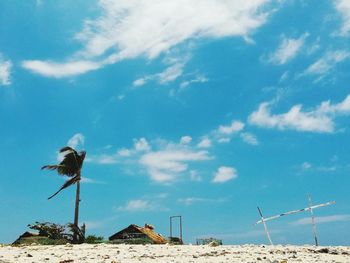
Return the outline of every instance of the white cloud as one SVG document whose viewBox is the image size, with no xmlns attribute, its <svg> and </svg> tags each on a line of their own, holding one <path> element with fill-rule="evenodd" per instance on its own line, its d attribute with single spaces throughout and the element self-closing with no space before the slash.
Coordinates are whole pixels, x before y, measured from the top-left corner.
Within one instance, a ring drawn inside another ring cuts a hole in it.
<svg viewBox="0 0 350 263">
<path fill-rule="evenodd" d="M 282 130 L 290 129 L 293 130 L 310 132 L 331 133 L 335 131 L 335 125 L 333 119 L 339 115 L 346 115 L 350 114 L 350 94 L 343 101 L 337 104 L 331 104 L 330 101 L 324 101 L 315 109 L 307 111 L 302 111 L 302 105 L 294 105 L 287 113 L 279 114 L 271 114 L 270 109 L 270 104 L 265 102 L 265 103 L 260 104 L 259 109 L 251 114 L 248 119 L 250 124 L 267 128 L 276 128 Z"/>
<path fill-rule="evenodd" d="M 122 157 L 127 157 L 131 156 L 132 152 L 128 149 L 123 148 L 119 150 L 118 150 L 117 154 Z"/>
<path fill-rule="evenodd" d="M 337 10 L 341 15 L 343 20 L 343 24 L 340 30 L 339 34 L 342 36 L 346 36 L 349 34 L 350 30 L 350 1 L 348 0 L 335 0 L 334 2 Z"/>
<path fill-rule="evenodd" d="M 119 211 L 135 212 L 146 211 L 151 211 L 155 209 L 154 205 L 148 200 L 138 199 L 134 200 L 131 200 L 127 202 L 124 206 L 121 206 L 116 209 Z"/>
<path fill-rule="evenodd" d="M 139 212 L 158 211 L 156 212 L 165 211 L 169 211 L 169 209 L 168 208 L 163 206 L 162 203 L 165 198 L 167 198 L 168 194 L 166 193 L 161 193 L 157 194 L 149 194 L 137 199 L 133 199 L 128 201 L 123 205 L 115 208 L 116 211 L 135 212 Z"/>
<path fill-rule="evenodd" d="M 67 143 L 67 145 L 73 148 L 77 148 L 78 146 L 82 147 L 84 145 L 85 139 L 84 135 L 80 133 L 78 133 L 74 135 L 73 134 L 72 138 L 69 139 Z"/>
<path fill-rule="evenodd" d="M 237 178 L 238 176 L 236 169 L 232 167 L 221 166 L 215 174 L 213 179 L 212 182 L 215 183 L 224 183 L 230 180 Z"/>
<path fill-rule="evenodd" d="M 301 49 L 303 47 L 305 40 L 308 36 L 310 34 L 306 33 L 296 39 L 283 37 L 281 42 L 279 46 L 275 52 L 269 55 L 268 61 L 271 63 L 275 64 L 279 64 L 279 65 L 287 63 L 289 61 L 294 58 Z"/>
<path fill-rule="evenodd" d="M 115 164 L 119 162 L 120 162 L 120 155 L 118 154 L 110 154 L 112 155 L 105 154 L 101 154 L 99 155 L 90 155 L 86 158 L 86 162 L 94 163 L 98 164 L 107 165 Z"/>
<path fill-rule="evenodd" d="M 209 160 L 210 158 L 207 151 L 194 151 L 187 149 L 168 149 L 164 150 L 161 150 L 144 154 L 140 159 L 140 164 L 144 166 L 147 170 L 152 181 L 160 183 L 170 183 L 174 181 L 183 173 L 187 171 L 189 162 L 195 162 Z"/>
<path fill-rule="evenodd" d="M 144 85 L 149 81 L 155 80 L 156 81 L 161 84 L 166 84 L 175 80 L 182 75 L 183 71 L 183 66 L 184 68 L 185 63 L 176 63 L 168 67 L 163 71 L 159 73 L 154 74 L 145 76 L 141 78 L 137 79 L 133 82 L 133 86 L 135 87 L 139 87 Z"/>
<path fill-rule="evenodd" d="M 220 143 L 229 143 L 231 140 L 231 138 L 219 138 L 218 141 Z"/>
<path fill-rule="evenodd" d="M 243 140 L 245 142 L 252 145 L 258 145 L 259 143 L 259 142 L 255 135 L 252 134 L 247 132 L 243 132 L 245 133 L 241 133 L 240 136 Z"/>
<path fill-rule="evenodd" d="M 84 177 L 81 178 L 81 183 L 94 184 L 107 184 L 104 182 L 95 180 L 90 178 Z"/>
<path fill-rule="evenodd" d="M 133 86 L 135 87 L 139 87 L 145 85 L 147 81 L 147 78 L 145 77 L 137 79 L 133 82 Z"/>
<path fill-rule="evenodd" d="M 190 173 L 190 179 L 191 181 L 200 182 L 202 181 L 202 177 L 199 175 L 197 171 L 193 170 L 191 170 Z"/>
<path fill-rule="evenodd" d="M 130 59 L 138 57 L 146 57 L 151 60 L 189 39 L 208 38 L 221 38 L 229 36 L 240 36 L 247 40 L 252 33 L 266 22 L 269 12 L 266 8 L 271 0 L 238 0 L 234 1 L 228 0 L 195 0 L 191 1 L 183 0 L 166 1 L 158 0 L 154 1 L 142 0 L 100 0 L 102 15 L 93 20 L 85 20 L 84 29 L 76 35 L 76 39 L 82 42 L 83 48 L 72 56 L 71 60 L 63 63 L 35 60 L 27 60 L 22 63 L 23 67 L 44 76 L 58 78 L 81 74 L 126 59 Z M 177 77 L 179 70 L 174 69 L 168 75 L 163 77 L 166 82 Z M 91 62 L 96 60 L 100 62 Z"/>
<path fill-rule="evenodd" d="M 180 143 L 180 144 L 184 144 L 182 145 L 189 144 L 192 140 L 193 139 L 189 136 L 183 136 L 182 138 L 181 136 Z"/>
<path fill-rule="evenodd" d="M 193 204 L 200 203 L 220 203 L 225 201 L 227 199 L 222 198 L 218 199 L 202 198 L 198 197 L 189 197 L 185 198 L 180 198 L 176 201 L 186 206 L 195 205 Z"/>
<path fill-rule="evenodd" d="M 207 151 L 199 150 L 194 147 L 189 145 L 192 139 L 190 136 L 183 136 L 179 143 L 174 143 L 160 139 L 154 140 L 149 143 L 145 138 L 134 139 L 134 146 L 130 149 L 122 148 L 111 154 L 107 154 L 89 155 L 86 161 L 89 162 L 106 165 L 120 163 L 118 164 L 137 167 L 138 172 L 139 174 L 140 168 L 145 171 L 152 181 L 165 184 L 169 184 L 178 180 L 184 173 L 188 174 L 188 169 L 191 163 L 204 161 L 212 159 Z M 193 181 L 199 181 L 202 179 L 194 171 L 190 171 L 190 179 Z"/>
<path fill-rule="evenodd" d="M 287 72 L 284 72 L 281 76 L 279 80 L 279 83 L 281 83 L 285 81 L 289 78 L 289 71 L 285 71 Z"/>
<path fill-rule="evenodd" d="M 83 147 L 84 145 L 85 139 L 84 135 L 80 133 L 76 133 L 68 140 L 67 145 L 68 146 L 73 148 L 74 149 L 78 148 L 79 147 Z M 64 153 L 57 152 L 57 154 L 56 158 L 58 162 L 61 162 L 63 160 L 64 154 Z M 89 161 L 87 157 L 85 160 L 85 161 Z"/>
<path fill-rule="evenodd" d="M 198 148 L 210 148 L 212 146 L 212 142 L 211 141 L 209 138 L 206 137 L 202 139 L 197 145 Z"/>
<path fill-rule="evenodd" d="M 317 224 L 321 223 L 325 223 L 338 222 L 350 221 L 350 215 L 348 214 L 344 214 L 342 215 L 336 215 L 317 217 L 315 219 Z M 306 218 L 303 218 L 296 221 L 291 224 L 293 225 L 305 225 L 312 224 L 311 219 L 310 217 Z"/>
<path fill-rule="evenodd" d="M 333 165 L 335 164 L 328 166 L 319 166 L 312 164 L 308 162 L 304 162 L 300 167 L 301 171 L 305 172 L 307 171 L 311 171 L 315 172 L 328 173 L 334 172 L 339 168 L 341 168 L 337 165 Z"/>
<path fill-rule="evenodd" d="M 86 161 L 89 162 L 100 164 L 114 164 L 119 163 L 131 158 L 135 158 L 141 154 L 142 154 L 151 150 L 151 147 L 148 142 L 145 138 L 141 138 L 137 139 L 133 139 L 134 146 L 131 149 L 123 148 L 118 149 L 116 152 L 110 154 L 106 154 L 90 155 L 87 159 Z"/>
<path fill-rule="evenodd" d="M 1 85 L 6 86 L 11 84 L 11 81 L 10 76 L 11 74 L 12 62 L 9 60 L 4 60 L 2 57 L 1 52 L 0 55 L 0 87 Z"/>
<path fill-rule="evenodd" d="M 302 170 L 308 170 L 313 166 L 308 162 L 304 162 L 301 166 Z"/>
<path fill-rule="evenodd" d="M 244 129 L 244 123 L 243 123 L 240 121 L 232 121 L 231 125 L 227 126 L 219 126 L 219 130 L 218 128 L 219 133 L 225 134 L 228 135 L 239 132 Z"/>
<path fill-rule="evenodd" d="M 188 80 L 181 82 L 180 87 L 180 89 L 183 89 L 189 86 L 190 84 L 195 83 L 203 83 L 208 82 L 208 78 L 206 76 L 202 75 L 197 75 L 194 79 Z"/>
<path fill-rule="evenodd" d="M 149 144 L 145 138 L 141 138 L 139 139 L 134 139 L 134 146 L 137 151 L 149 151 L 150 149 L 150 148 Z"/>
<path fill-rule="evenodd" d="M 337 50 L 335 51 L 327 52 L 323 57 L 319 59 L 308 67 L 304 72 L 302 75 L 325 75 L 329 73 L 337 64 L 343 61 L 348 58 L 349 58 L 350 54 L 348 51 L 341 50 Z"/>
<path fill-rule="evenodd" d="M 182 75 L 184 66 L 182 63 L 178 63 L 169 67 L 164 71 L 163 72 L 158 74 L 158 76 L 160 84 L 165 84 L 169 82 L 171 82 L 175 80 L 180 76 Z"/>
<path fill-rule="evenodd" d="M 49 61 L 31 60 L 27 60 L 22 62 L 22 67 L 31 71 L 38 74 L 48 77 L 60 78 L 64 77 L 68 77 L 85 73 L 90 71 L 95 70 L 103 66 L 106 63 L 98 62 L 100 63 L 83 60 L 79 61 L 74 61 L 62 63 L 58 63 Z"/>
<path fill-rule="evenodd" d="M 152 58 L 156 57 L 161 53 L 182 42 L 193 37 L 218 38 L 228 36 L 247 36 L 253 30 L 261 26 L 266 20 L 267 13 L 263 13 L 261 9 L 268 1 L 264 0 L 242 1 L 218 1 L 200 0 L 188 1 L 184 0 L 170 1 L 125 0 L 119 1 L 105 0 L 100 2 L 104 15 L 95 20 L 87 20 L 83 31 L 78 34 L 78 38 L 85 44 L 84 54 L 88 56 L 99 56 L 111 49 L 116 49 L 120 57 L 131 58 L 142 55 Z"/>
</svg>

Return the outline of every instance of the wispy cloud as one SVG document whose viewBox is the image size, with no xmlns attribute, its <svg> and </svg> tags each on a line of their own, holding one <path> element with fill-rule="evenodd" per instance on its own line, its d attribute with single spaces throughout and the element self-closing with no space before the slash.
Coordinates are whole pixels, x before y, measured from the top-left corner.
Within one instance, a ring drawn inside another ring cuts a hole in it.
<svg viewBox="0 0 350 263">
<path fill-rule="evenodd" d="M 177 201 L 177 202 L 186 206 L 189 206 L 200 203 L 221 203 L 226 201 L 228 199 L 224 198 L 220 198 L 214 199 L 209 198 L 193 197 L 188 197 L 186 198 L 179 198 Z"/>
<path fill-rule="evenodd" d="M 79 133 L 76 133 L 68 140 L 66 145 L 75 149 L 79 147 L 83 147 L 85 142 L 85 138 L 83 134 Z M 56 158 L 59 162 L 63 160 L 64 153 L 57 152 Z"/>
<path fill-rule="evenodd" d="M 236 169 L 232 167 L 220 166 L 222 167 L 219 167 L 217 172 L 216 172 L 212 181 L 214 183 L 224 183 L 231 180 L 236 179 L 238 176 Z"/>
<path fill-rule="evenodd" d="M 124 205 L 117 208 L 118 211 L 137 212 L 144 211 L 151 211 L 155 209 L 154 205 L 148 200 L 137 199 L 135 200 L 131 200 L 129 201 Z"/>
<path fill-rule="evenodd" d="M 245 127 L 244 123 L 238 120 L 232 120 L 231 124 L 227 125 L 221 125 L 212 133 L 214 138 L 215 138 L 218 143 L 227 143 L 231 142 L 231 138 L 236 135 L 240 137 L 245 143 L 252 145 L 258 145 L 259 143 L 257 137 L 253 134 L 249 132 L 244 132 Z"/>
<path fill-rule="evenodd" d="M 133 212 L 139 212 L 160 211 L 168 211 L 168 208 L 165 207 L 161 205 L 162 200 L 167 197 L 167 194 L 159 194 L 147 195 L 139 199 L 135 199 L 127 201 L 124 205 L 115 208 L 116 211 Z"/>
<path fill-rule="evenodd" d="M 286 38 L 284 35 L 279 46 L 275 52 L 271 53 L 268 57 L 268 62 L 275 64 L 281 65 L 286 63 L 293 59 L 301 50 L 303 46 L 305 41 L 309 34 L 305 33 L 296 39 L 292 38 Z"/>
<path fill-rule="evenodd" d="M 0 52 L 0 86 L 7 86 L 11 84 L 11 74 L 12 62 L 9 60 L 5 60 Z"/>
<path fill-rule="evenodd" d="M 168 149 L 166 150 L 161 150 L 148 153 L 142 156 L 140 160 L 140 164 L 146 168 L 151 179 L 152 180 L 159 183 L 170 183 L 176 181 L 180 175 L 188 170 L 188 163 L 191 162 L 205 161 L 211 159 L 207 151 L 196 151 L 189 149 Z"/>
<path fill-rule="evenodd" d="M 338 12 L 339 12 L 342 17 L 343 23 L 339 32 L 339 35 L 344 36 L 348 36 L 350 31 L 350 1 L 346 0 L 334 0 L 335 6 Z"/>
<path fill-rule="evenodd" d="M 184 89 L 191 85 L 191 84 L 196 83 L 204 83 L 209 81 L 209 80 L 206 76 L 202 75 L 196 75 L 193 79 L 182 81 L 180 85 L 180 89 Z"/>
<path fill-rule="evenodd" d="M 197 145 L 198 148 L 210 148 L 212 146 L 212 142 L 211 141 L 208 137 L 203 137 L 205 138 L 202 138 L 200 142 Z"/>
<path fill-rule="evenodd" d="M 343 101 L 337 104 L 333 104 L 329 101 L 324 101 L 317 108 L 306 111 L 302 111 L 302 106 L 301 104 L 293 106 L 288 112 L 280 114 L 271 114 L 270 109 L 271 105 L 266 102 L 260 104 L 259 108 L 249 116 L 248 121 L 250 124 L 266 128 L 276 128 L 282 130 L 288 129 L 293 130 L 308 132 L 331 133 L 335 131 L 334 118 L 339 115 L 346 115 L 350 114 L 350 94 Z"/>
<path fill-rule="evenodd" d="M 31 60 L 26 60 L 22 62 L 22 67 L 35 73 L 42 75 L 46 77 L 52 77 L 57 78 L 68 77 L 85 73 L 102 67 L 107 63 L 101 62 L 94 62 L 85 60 L 75 61 L 70 61 L 61 63 L 49 61 Z"/>
<path fill-rule="evenodd" d="M 303 172 L 314 172 L 329 173 L 337 171 L 339 168 L 343 168 L 342 167 L 333 163 L 334 164 L 328 165 L 316 165 L 309 162 L 303 162 L 298 168 Z"/>
<path fill-rule="evenodd" d="M 349 58 L 350 56 L 350 52 L 343 50 L 338 50 L 334 51 L 330 51 L 325 54 L 319 59 L 308 67 L 301 75 L 302 76 L 310 75 L 311 76 L 318 76 L 319 78 L 318 80 L 322 79 L 325 76 L 332 72 L 332 71 L 336 66 L 336 65 Z"/>
<path fill-rule="evenodd" d="M 258 145 L 259 143 L 259 142 L 256 136 L 251 133 L 247 132 L 244 132 L 240 134 L 240 136 L 244 142 L 245 142 L 252 145 Z"/>
<path fill-rule="evenodd" d="M 245 124 L 240 121 L 234 120 L 230 125 L 226 126 L 220 125 L 218 129 L 218 132 L 223 134 L 230 135 L 234 133 L 237 133 L 244 129 Z"/>
<path fill-rule="evenodd" d="M 83 146 L 85 141 L 85 138 L 83 134 L 79 133 L 78 133 L 74 135 L 68 140 L 67 145 L 73 148 L 77 148 L 79 146 Z"/>
<path fill-rule="evenodd" d="M 148 82 L 151 81 L 155 81 L 162 85 L 167 84 L 174 81 L 179 78 L 183 74 L 184 68 L 189 58 L 188 56 L 183 58 L 170 59 L 164 60 L 167 64 L 171 63 L 166 69 L 162 71 L 162 72 L 144 76 L 141 78 L 137 79 L 133 82 L 133 86 L 135 87 L 139 87 L 144 85 Z"/>
<path fill-rule="evenodd" d="M 198 172 L 199 171 L 193 170 L 191 170 L 190 173 L 190 179 L 191 181 L 200 182 L 202 181 L 202 178 Z"/>
<path fill-rule="evenodd" d="M 312 164 L 308 162 L 303 162 L 301 166 L 301 169 L 304 171 L 308 170 L 312 168 Z"/>
<path fill-rule="evenodd" d="M 180 140 L 180 144 L 184 144 L 182 145 L 188 144 L 192 141 L 192 137 L 188 136 L 182 136 Z"/>
<path fill-rule="evenodd" d="M 155 80 L 159 83 L 162 84 L 166 84 L 175 80 L 182 75 L 183 69 L 183 65 L 181 64 L 177 64 L 170 66 L 163 71 L 164 72 L 153 74 L 155 75 L 148 75 L 136 80 L 133 82 L 133 86 L 138 87 L 145 85 L 148 81 Z"/>
<path fill-rule="evenodd" d="M 346 221 L 350 221 L 350 215 L 348 214 L 342 214 L 340 215 L 336 215 L 317 217 L 315 219 L 317 224 L 323 223 L 342 222 Z M 311 218 L 309 217 L 305 218 L 303 218 L 298 220 L 291 223 L 293 225 L 307 225 L 312 224 Z"/>
<path fill-rule="evenodd" d="M 151 148 L 148 142 L 145 138 L 142 138 L 138 139 L 134 139 L 134 147 L 136 151 L 149 151 Z"/>
<path fill-rule="evenodd" d="M 207 161 L 212 159 L 208 151 L 196 148 L 196 145 L 191 145 L 192 138 L 189 136 L 184 136 L 176 143 L 160 139 L 153 140 L 149 142 L 145 138 L 135 139 L 133 140 L 134 144 L 132 149 L 122 148 L 110 154 L 91 155 L 87 161 L 100 164 L 116 164 L 131 165 L 137 167 L 145 172 L 153 182 L 164 184 L 168 184 L 173 183 L 179 179 L 185 174 L 189 175 L 191 180 L 197 181 L 201 176 L 194 176 L 189 169 L 191 163 L 195 163 Z"/>
<path fill-rule="evenodd" d="M 22 63 L 23 67 L 27 69 L 47 77 L 54 77 L 59 78 L 77 75 L 123 60 L 139 57 L 155 58 L 161 54 L 190 39 L 207 38 L 220 38 L 230 36 L 240 36 L 247 40 L 254 31 L 265 23 L 270 11 L 266 7 L 270 0 L 256 0 L 250 1 L 240 0 L 236 1 L 200 0 L 190 1 L 184 0 L 172 1 L 124 0 L 118 1 L 104 0 L 99 2 L 102 12 L 101 16 L 93 20 L 85 19 L 84 29 L 75 36 L 83 44 L 83 48 L 70 57 L 67 61 L 60 63 L 47 60 L 27 60 Z M 168 72 L 171 80 L 178 74 Z M 164 82 L 170 79 L 164 76 Z"/>
<path fill-rule="evenodd" d="M 110 165 L 111 165 L 125 161 L 125 159 L 131 158 L 135 158 L 135 156 L 138 156 L 143 153 L 151 150 L 151 147 L 148 141 L 144 138 L 140 138 L 138 139 L 133 139 L 133 144 L 134 142 L 133 148 L 129 149 L 125 148 L 118 149 L 118 150 L 109 154 L 104 153 L 102 154 L 89 155 L 86 160 L 88 162 L 100 164 L 105 165 L 105 164 Z"/>
<path fill-rule="evenodd" d="M 81 183 L 92 184 L 106 184 L 105 182 L 96 180 L 94 179 L 89 178 L 85 177 L 82 177 L 81 179 Z"/>
</svg>

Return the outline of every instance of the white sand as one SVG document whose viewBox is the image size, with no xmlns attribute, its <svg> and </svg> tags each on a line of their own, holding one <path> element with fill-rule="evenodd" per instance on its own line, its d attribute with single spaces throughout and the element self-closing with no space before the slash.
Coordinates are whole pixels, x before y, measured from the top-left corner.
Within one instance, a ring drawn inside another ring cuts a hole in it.
<svg viewBox="0 0 350 263">
<path fill-rule="evenodd" d="M 264 263 L 319 262 L 330 262 L 334 263 L 339 262 L 345 263 L 350 263 L 350 247 L 325 247 L 303 246 L 258 246 L 254 245 L 232 246 L 220 246 L 216 247 L 188 245 L 179 246 L 161 245 L 111 245 L 107 244 L 91 245 L 86 244 L 80 245 L 66 245 L 57 246 L 26 246 L 22 247 L 0 246 L 0 263 L 9 262 L 35 262 L 65 263 L 74 262 L 89 262 L 93 263 L 106 262 L 110 263 L 143 262 L 160 262 L 164 263 L 171 262 L 210 262 L 214 263 L 225 262 L 259 262 Z"/>
</svg>

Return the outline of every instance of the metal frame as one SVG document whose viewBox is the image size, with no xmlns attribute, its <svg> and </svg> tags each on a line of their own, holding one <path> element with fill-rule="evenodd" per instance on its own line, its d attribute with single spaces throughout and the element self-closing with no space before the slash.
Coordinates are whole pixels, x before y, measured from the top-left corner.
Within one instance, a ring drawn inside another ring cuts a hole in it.
<svg viewBox="0 0 350 263">
<path fill-rule="evenodd" d="M 310 194 L 308 196 L 309 206 L 305 208 L 297 210 L 295 210 L 287 212 L 277 215 L 266 218 L 264 218 L 261 211 L 259 207 L 258 208 L 258 209 L 261 219 L 254 224 L 256 225 L 262 223 L 264 227 L 266 235 L 271 245 L 273 245 L 270 235 L 267 228 L 266 221 L 273 220 L 283 216 L 294 214 L 307 211 L 310 211 L 311 215 L 312 224 L 313 232 L 313 236 L 315 241 L 315 245 L 317 246 L 319 245 L 317 235 L 316 228 L 316 224 L 313 209 L 314 209 L 335 204 L 337 202 L 333 201 L 332 201 L 321 204 L 316 205 L 312 205 L 311 197 Z"/>
<path fill-rule="evenodd" d="M 170 219 L 170 240 L 173 236 L 172 235 L 172 222 L 174 218 L 179 218 L 180 222 L 180 238 L 181 242 L 183 242 L 182 235 L 182 216 L 170 216 L 169 221 Z"/>
</svg>

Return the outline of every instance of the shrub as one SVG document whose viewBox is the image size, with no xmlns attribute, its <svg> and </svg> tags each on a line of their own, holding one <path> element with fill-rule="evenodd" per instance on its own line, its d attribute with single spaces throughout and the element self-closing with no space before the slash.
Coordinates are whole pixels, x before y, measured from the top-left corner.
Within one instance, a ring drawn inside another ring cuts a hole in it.
<svg viewBox="0 0 350 263">
<path fill-rule="evenodd" d="M 85 243 L 92 244 L 103 243 L 104 241 L 103 242 L 103 237 L 101 236 L 90 235 L 85 238 Z"/>
</svg>

